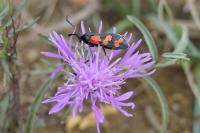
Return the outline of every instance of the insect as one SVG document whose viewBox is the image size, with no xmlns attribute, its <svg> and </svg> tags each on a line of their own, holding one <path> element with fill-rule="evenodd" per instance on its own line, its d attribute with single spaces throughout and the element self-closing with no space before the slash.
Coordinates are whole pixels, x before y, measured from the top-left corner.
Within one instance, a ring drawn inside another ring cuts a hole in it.
<svg viewBox="0 0 200 133">
<path fill-rule="evenodd" d="M 89 32 L 85 32 L 87 33 L 82 34 L 79 32 L 75 32 L 77 33 L 69 34 L 67 35 L 70 36 L 74 35 L 78 38 L 80 42 L 82 41 L 87 44 L 91 47 L 97 47 L 98 45 L 102 46 L 103 49 L 105 54 L 106 54 L 105 52 L 105 48 L 108 49 L 112 49 L 116 50 L 123 49 L 127 49 L 128 47 L 128 45 L 126 41 L 122 35 L 118 34 L 111 33 L 101 34 L 100 32 L 100 34 Z M 66 20 L 71 26 L 75 28 L 76 26 L 71 23 L 68 18 L 67 16 Z"/>
</svg>

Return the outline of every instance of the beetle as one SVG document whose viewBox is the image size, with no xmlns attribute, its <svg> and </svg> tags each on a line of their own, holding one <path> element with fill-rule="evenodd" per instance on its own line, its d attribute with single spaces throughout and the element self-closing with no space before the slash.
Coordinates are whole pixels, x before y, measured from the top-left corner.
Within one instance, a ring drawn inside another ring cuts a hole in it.
<svg viewBox="0 0 200 133">
<path fill-rule="evenodd" d="M 116 50 L 123 49 L 128 49 L 128 44 L 123 36 L 119 34 L 109 33 L 104 33 L 106 34 L 99 33 L 99 34 L 97 33 L 87 32 L 83 34 L 82 34 L 78 32 L 70 34 L 67 35 L 70 36 L 74 35 L 78 38 L 80 42 L 82 41 L 87 44 L 91 47 L 97 47 L 99 44 L 103 49 L 105 54 L 105 48 L 108 49 L 112 49 Z M 68 18 L 69 17 L 66 17 L 66 21 L 73 27 L 75 28 L 76 26 L 71 23 Z"/>
</svg>

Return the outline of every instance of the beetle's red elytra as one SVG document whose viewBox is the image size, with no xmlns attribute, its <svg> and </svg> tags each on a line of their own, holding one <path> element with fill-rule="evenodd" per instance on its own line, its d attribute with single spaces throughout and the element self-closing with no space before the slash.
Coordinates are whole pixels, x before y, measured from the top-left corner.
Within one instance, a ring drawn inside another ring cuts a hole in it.
<svg viewBox="0 0 200 133">
<path fill-rule="evenodd" d="M 112 39 L 112 36 L 111 35 L 107 35 L 103 41 L 102 43 L 103 45 L 107 45 Z"/>
<path fill-rule="evenodd" d="M 119 39 L 115 41 L 114 40 L 114 45 L 115 47 L 119 47 L 123 41 L 123 38 L 121 38 Z"/>
<path fill-rule="evenodd" d="M 90 43 L 96 45 L 98 45 L 101 40 L 100 36 L 98 35 L 94 35 L 90 37 L 89 40 Z"/>
</svg>

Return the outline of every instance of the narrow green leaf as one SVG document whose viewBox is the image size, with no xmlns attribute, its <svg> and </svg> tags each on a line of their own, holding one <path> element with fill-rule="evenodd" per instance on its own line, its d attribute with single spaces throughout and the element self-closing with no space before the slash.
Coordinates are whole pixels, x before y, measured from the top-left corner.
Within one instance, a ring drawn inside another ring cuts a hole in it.
<svg viewBox="0 0 200 133">
<path fill-rule="evenodd" d="M 174 22 L 174 17 L 173 12 L 170 7 L 167 0 L 162 1 L 164 2 L 164 6 L 163 4 L 164 8 L 162 9 L 165 9 L 167 16 L 171 22 Z"/>
<path fill-rule="evenodd" d="M 200 59 L 200 51 L 195 45 L 192 41 L 189 40 L 188 48 L 187 49 L 186 53 L 192 57 Z"/>
<path fill-rule="evenodd" d="M 10 6 L 6 5 L 5 6 L 1 12 L 0 10 L 0 20 L 1 20 L 6 16 L 8 15 L 9 7 Z"/>
<path fill-rule="evenodd" d="M 165 53 L 163 53 L 162 56 L 166 58 L 179 59 L 185 60 L 188 61 L 191 59 L 187 58 L 187 54 L 181 53 L 167 52 Z"/>
<path fill-rule="evenodd" d="M 8 92 L 7 92 L 3 98 L 0 103 L 0 129 L 3 129 L 4 127 L 4 125 L 7 119 L 7 114 L 6 116 L 9 105 L 10 95 L 12 93 Z"/>
<path fill-rule="evenodd" d="M 142 33 L 144 37 L 145 41 L 146 42 L 150 52 L 154 60 L 157 60 L 158 58 L 158 51 L 154 40 L 151 34 L 145 26 L 140 20 L 133 16 L 128 15 L 127 17 L 128 19 L 129 20 L 137 26 L 137 27 Z"/>
<path fill-rule="evenodd" d="M 3 36 L 3 32 L 4 28 L 0 26 L 0 44 L 3 44 L 4 43 Z"/>
<path fill-rule="evenodd" d="M 188 31 L 187 27 L 184 25 L 182 25 L 182 35 L 180 40 L 177 45 L 175 50 L 173 51 L 176 53 L 180 53 L 184 52 L 188 44 L 189 44 Z"/>
<path fill-rule="evenodd" d="M 9 78 L 12 78 L 12 75 L 9 68 L 8 64 L 6 60 L 1 60 L 1 64 L 4 72 Z"/>
<path fill-rule="evenodd" d="M 198 119 L 200 115 L 200 107 L 197 100 L 195 100 L 194 111 L 194 119 L 193 128 L 192 132 L 195 133 L 200 133 L 200 120 Z M 197 85 L 199 92 L 200 90 L 200 63 L 198 63 L 198 65 L 196 67 L 195 75 L 196 77 Z"/>
<path fill-rule="evenodd" d="M 23 25 L 23 27 L 20 27 L 20 28 L 16 30 L 16 32 L 20 32 L 25 30 L 29 28 L 36 23 L 39 19 L 39 17 L 35 19 L 31 21 L 30 21 Z"/>
<path fill-rule="evenodd" d="M 4 5 L 5 1 L 4 0 L 0 0 L 0 10 L 1 12 L 4 8 L 4 7 L 5 3 Z"/>
<path fill-rule="evenodd" d="M 143 77 L 143 78 L 151 87 L 155 93 L 160 103 L 162 116 L 162 127 L 161 125 L 160 133 L 165 133 L 168 126 L 169 118 L 169 113 L 168 108 L 167 101 L 163 93 L 161 88 L 160 87 L 156 82 L 156 81 L 149 77 Z"/>
<path fill-rule="evenodd" d="M 41 33 L 39 33 L 37 34 L 40 39 L 46 43 L 51 45 L 52 47 L 52 44 L 50 40 L 49 42 L 48 36 Z"/>
<path fill-rule="evenodd" d="M 157 5 L 157 0 L 148 0 L 148 4 L 150 7 L 152 11 L 156 12 L 158 7 L 157 8 L 158 3 Z"/>
<path fill-rule="evenodd" d="M 166 34 L 167 38 L 171 41 L 171 43 L 174 47 L 175 48 L 176 48 L 180 41 L 178 40 L 180 40 L 177 33 L 176 33 L 177 31 L 168 23 L 158 19 L 156 16 L 151 15 L 147 17 L 149 18 L 148 19 L 151 21 L 162 30 L 164 30 L 162 31 Z M 187 49 L 186 48 L 186 53 L 192 57 L 197 58 L 199 58 L 200 60 L 200 50 L 198 49 L 197 48 L 190 40 L 188 40 Z M 182 34 L 182 36 L 184 39 L 186 37 L 183 37 L 184 36 L 186 36 Z M 177 26 L 176 28 L 178 28 Z M 184 34 L 186 34 L 185 32 Z"/>
<path fill-rule="evenodd" d="M 164 31 L 167 37 L 172 43 L 172 44 L 175 48 L 178 42 L 178 39 L 176 38 L 178 38 L 176 33 L 171 26 L 167 23 L 159 19 L 155 16 L 154 15 L 150 15 L 149 17 L 148 15 L 148 19 L 151 21 L 162 30 Z"/>
<path fill-rule="evenodd" d="M 21 0 L 21 1 L 18 5 L 17 4 L 15 9 L 13 9 L 13 4 L 12 6 L 10 2 L 9 8 L 9 12 L 8 15 L 6 19 L 4 19 L 3 24 L 4 26 L 8 26 L 11 25 L 12 21 L 13 18 L 13 21 L 14 20 L 20 15 L 22 10 L 26 7 L 27 1 L 28 0 Z M 12 19 L 11 19 L 11 17 L 12 17 Z"/>
<path fill-rule="evenodd" d="M 165 60 L 164 60 L 160 62 L 155 65 L 155 68 L 161 68 L 171 66 L 177 64 L 177 59 L 167 59 Z"/>
<path fill-rule="evenodd" d="M 50 60 L 42 59 L 41 58 L 41 62 L 49 66 L 50 67 L 54 68 L 55 69 L 58 64 L 52 63 L 48 61 Z"/>
<path fill-rule="evenodd" d="M 180 64 L 186 61 L 190 61 L 190 60 L 187 56 L 187 54 L 181 53 L 167 52 L 165 53 L 163 53 L 162 56 L 166 58 L 167 59 L 165 59 L 161 61 L 154 66 L 157 68 L 161 68 L 177 64 Z"/>
<path fill-rule="evenodd" d="M 141 0 L 132 0 L 132 13 L 135 17 L 136 16 L 140 15 L 141 5 Z"/>
<path fill-rule="evenodd" d="M 28 117 L 26 127 L 26 133 L 32 133 L 32 130 L 35 117 L 36 114 L 42 101 L 42 99 L 44 95 L 48 90 L 51 84 L 53 83 L 54 79 L 51 78 L 49 79 L 43 83 L 39 90 L 38 91 L 34 100 L 31 106 L 31 108 L 28 114 Z"/>
<path fill-rule="evenodd" d="M 196 75 L 196 80 L 199 87 L 200 87 L 200 62 L 198 62 L 197 66 L 196 64 L 196 68 L 195 75 L 196 73 L 195 77 Z M 200 88 L 199 89 L 200 91 Z"/>
<path fill-rule="evenodd" d="M 200 120 L 198 118 L 200 114 L 200 107 L 197 101 L 195 101 L 194 108 L 194 118 L 197 118 L 195 119 L 194 119 L 192 133 L 200 133 Z"/>
</svg>

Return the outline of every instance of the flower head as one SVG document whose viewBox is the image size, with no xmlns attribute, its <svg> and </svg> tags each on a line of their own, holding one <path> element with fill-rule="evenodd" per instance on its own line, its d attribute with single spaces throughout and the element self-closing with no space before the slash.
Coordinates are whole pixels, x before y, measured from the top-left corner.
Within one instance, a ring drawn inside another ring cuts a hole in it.
<svg viewBox="0 0 200 133">
<path fill-rule="evenodd" d="M 152 70 L 146 73 L 146 69 L 150 68 L 154 63 L 152 60 L 150 53 L 140 53 L 135 49 L 141 44 L 141 40 L 131 44 L 129 48 L 124 55 L 115 59 L 120 50 L 108 50 L 109 52 L 105 56 L 100 46 L 92 49 L 85 46 L 85 48 L 81 48 L 80 44 L 74 45 L 73 37 L 71 37 L 68 43 L 62 35 L 58 35 L 55 31 L 49 37 L 49 39 L 52 43 L 59 51 L 56 53 L 46 52 L 42 52 L 43 55 L 54 58 L 59 59 L 63 61 L 63 63 L 55 69 L 51 76 L 54 77 L 60 70 L 64 69 L 65 64 L 70 67 L 72 71 L 65 71 L 65 74 L 68 79 L 61 87 L 59 87 L 54 97 L 48 99 L 42 102 L 45 103 L 56 102 L 49 112 L 49 114 L 57 113 L 61 110 L 66 106 L 71 105 L 72 107 L 72 114 L 75 116 L 78 112 L 82 112 L 85 101 L 91 101 L 91 108 L 96 118 L 96 124 L 98 133 L 100 133 L 100 129 L 99 124 L 104 122 L 104 117 L 101 112 L 99 108 L 99 104 L 107 104 L 111 105 L 128 117 L 133 116 L 122 108 L 125 107 L 130 107 L 132 110 L 135 106 L 133 102 L 126 102 L 134 93 L 130 91 L 120 95 L 119 91 L 122 85 L 126 83 L 125 80 L 129 78 L 136 78 L 150 75 L 156 70 Z M 86 30 L 82 21 L 81 24 L 82 33 L 84 34 Z M 100 23 L 99 29 L 98 33 L 101 33 L 102 27 L 102 23 Z M 129 45 L 132 35 L 130 35 L 127 41 Z M 112 33 L 116 33 L 115 27 Z M 125 37 L 127 33 L 123 35 Z"/>
</svg>

